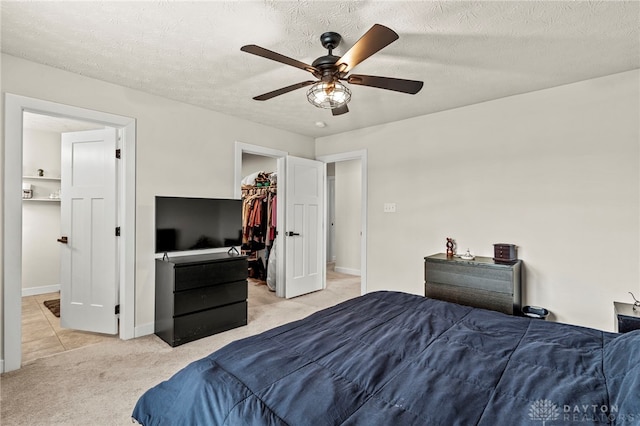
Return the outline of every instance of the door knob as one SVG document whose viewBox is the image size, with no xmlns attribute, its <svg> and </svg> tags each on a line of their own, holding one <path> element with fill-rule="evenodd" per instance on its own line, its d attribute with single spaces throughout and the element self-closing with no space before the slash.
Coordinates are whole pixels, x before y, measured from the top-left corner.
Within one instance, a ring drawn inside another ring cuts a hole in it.
<svg viewBox="0 0 640 426">
<path fill-rule="evenodd" d="M 287 231 L 285 235 L 288 236 L 299 236 L 300 234 L 298 233 L 289 231 L 288 233 Z"/>
<path fill-rule="evenodd" d="M 63 236 L 57 239 L 57 241 L 61 243 L 66 244 L 68 243 L 68 238 L 67 236 Z"/>
</svg>

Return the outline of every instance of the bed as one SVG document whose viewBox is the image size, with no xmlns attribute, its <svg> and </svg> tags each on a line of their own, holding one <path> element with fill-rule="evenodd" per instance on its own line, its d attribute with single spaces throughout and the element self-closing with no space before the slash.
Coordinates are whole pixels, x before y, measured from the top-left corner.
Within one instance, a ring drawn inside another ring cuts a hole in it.
<svg viewBox="0 0 640 426">
<path fill-rule="evenodd" d="M 171 378 L 146 391 L 137 402 L 132 415 L 134 420 L 144 425 L 449 425 L 492 425 L 595 424 L 640 425 L 640 331 L 622 334 L 508 315 L 399 292 L 380 291 L 355 298 L 318 312 L 306 318 L 230 344 L 182 369 Z"/>
</svg>

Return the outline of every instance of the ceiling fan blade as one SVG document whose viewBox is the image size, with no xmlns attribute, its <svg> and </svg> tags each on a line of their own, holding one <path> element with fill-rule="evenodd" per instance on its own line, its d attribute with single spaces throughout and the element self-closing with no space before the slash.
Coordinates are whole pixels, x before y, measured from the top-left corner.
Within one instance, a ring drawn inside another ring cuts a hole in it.
<svg viewBox="0 0 640 426">
<path fill-rule="evenodd" d="M 340 72 L 344 75 L 361 62 L 399 38 L 398 34 L 386 27 L 376 23 L 372 28 L 367 31 L 336 63 L 339 67 Z"/>
<path fill-rule="evenodd" d="M 344 105 L 340 107 L 334 108 L 331 110 L 333 116 L 341 115 L 346 113 L 350 111 L 349 110 L 347 104 Z"/>
<path fill-rule="evenodd" d="M 353 74 L 346 79 L 349 83 L 353 84 L 373 87 L 411 94 L 415 94 L 419 92 L 423 86 L 423 82 L 419 81 L 402 79 L 367 75 L 359 75 Z"/>
<path fill-rule="evenodd" d="M 241 47 L 241 51 L 249 53 L 295 67 L 313 73 L 318 71 L 312 66 L 307 64 L 283 55 L 261 47 L 256 45 L 246 45 Z"/>
<path fill-rule="evenodd" d="M 254 100 L 263 101 L 268 100 L 272 98 L 292 91 L 301 88 L 315 83 L 315 81 L 305 81 L 300 83 L 299 83 L 282 88 L 260 95 L 253 98 Z"/>
</svg>

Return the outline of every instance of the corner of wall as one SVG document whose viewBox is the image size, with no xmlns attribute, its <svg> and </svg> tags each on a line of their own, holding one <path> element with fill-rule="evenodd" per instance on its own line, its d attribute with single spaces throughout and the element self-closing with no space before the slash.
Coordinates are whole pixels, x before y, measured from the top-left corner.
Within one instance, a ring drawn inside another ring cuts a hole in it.
<svg viewBox="0 0 640 426">
<path fill-rule="evenodd" d="M 152 321 L 152 323 L 143 324 L 135 327 L 134 332 L 134 338 L 142 337 L 145 336 L 153 334 L 155 329 L 154 326 L 155 325 Z"/>
</svg>

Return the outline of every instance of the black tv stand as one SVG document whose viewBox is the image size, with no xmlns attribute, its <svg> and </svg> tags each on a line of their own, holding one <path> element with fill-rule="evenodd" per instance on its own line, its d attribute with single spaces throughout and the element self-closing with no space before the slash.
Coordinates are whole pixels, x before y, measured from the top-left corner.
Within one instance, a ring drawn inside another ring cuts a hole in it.
<svg viewBox="0 0 640 426">
<path fill-rule="evenodd" d="M 225 253 L 216 253 L 203 255 L 175 256 L 170 259 L 156 259 L 155 334 L 170 345 L 174 347 L 185 343 L 247 324 L 248 264 L 246 256 L 232 255 Z"/>
</svg>

